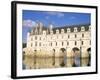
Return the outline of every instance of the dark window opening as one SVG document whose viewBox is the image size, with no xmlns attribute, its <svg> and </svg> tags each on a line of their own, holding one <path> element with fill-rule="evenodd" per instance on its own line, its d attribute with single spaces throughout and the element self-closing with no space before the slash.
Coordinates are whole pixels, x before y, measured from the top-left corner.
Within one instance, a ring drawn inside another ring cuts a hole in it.
<svg viewBox="0 0 100 80">
<path fill-rule="evenodd" d="M 62 42 L 62 47 L 64 44 L 64 42 Z"/>
<path fill-rule="evenodd" d="M 68 38 L 70 38 L 70 35 L 68 35 Z"/>
<path fill-rule="evenodd" d="M 82 34 L 82 37 L 84 37 L 84 34 Z"/>
<path fill-rule="evenodd" d="M 75 35 L 75 39 L 77 37 L 76 33 Z"/>
<path fill-rule="evenodd" d="M 83 45 L 84 43 L 82 40 L 81 44 Z"/>
<path fill-rule="evenodd" d="M 75 45 L 77 45 L 77 42 L 75 40 Z"/>
<path fill-rule="evenodd" d="M 69 45 L 69 42 L 67 42 L 67 45 Z"/>
<path fill-rule="evenodd" d="M 57 47 L 57 43 L 56 41 L 56 45 Z"/>
<path fill-rule="evenodd" d="M 35 36 L 35 40 L 37 40 L 37 36 Z"/>
</svg>

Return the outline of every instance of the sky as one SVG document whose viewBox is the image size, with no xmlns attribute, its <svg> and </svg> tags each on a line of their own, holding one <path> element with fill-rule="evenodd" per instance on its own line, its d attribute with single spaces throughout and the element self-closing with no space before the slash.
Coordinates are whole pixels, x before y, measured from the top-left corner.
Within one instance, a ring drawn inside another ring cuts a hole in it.
<svg viewBox="0 0 100 80">
<path fill-rule="evenodd" d="M 25 42 L 26 42 L 26 40 L 27 32 L 31 31 L 32 27 L 34 27 L 37 21 L 39 21 L 43 23 L 44 25 L 44 26 L 48 27 L 50 25 L 48 24 L 53 24 L 54 27 L 61 27 L 67 25 L 68 26 L 69 25 L 73 25 L 86 24 L 90 24 L 91 20 L 91 14 L 87 13 L 79 13 L 75 12 L 77 13 L 73 12 L 61 12 L 47 11 L 41 11 L 27 10 L 23 10 L 22 16 L 23 14 L 22 18 L 23 22 L 22 29 L 22 41 Z"/>
</svg>

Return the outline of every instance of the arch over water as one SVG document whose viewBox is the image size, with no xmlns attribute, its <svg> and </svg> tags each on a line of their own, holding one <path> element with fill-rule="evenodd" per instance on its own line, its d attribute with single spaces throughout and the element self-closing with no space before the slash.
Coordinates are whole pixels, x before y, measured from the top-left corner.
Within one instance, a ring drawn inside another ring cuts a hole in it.
<svg viewBox="0 0 100 80">
<path fill-rule="evenodd" d="M 60 55 L 61 58 L 59 60 L 61 68 L 62 66 L 63 68 L 66 64 L 66 51 L 65 53 L 66 49 L 64 48 L 60 48 L 61 53 L 60 51 L 61 54 Z"/>
<path fill-rule="evenodd" d="M 72 47 L 73 54 L 74 56 L 79 57 L 80 57 L 80 49 L 78 47 L 74 47 L 73 49 Z"/>
<path fill-rule="evenodd" d="M 72 48 L 72 49 L 74 57 L 74 66 L 78 66 L 77 67 L 81 65 L 81 64 L 80 60 L 81 62 L 80 57 L 80 49 L 77 47 L 76 47 Z"/>
<path fill-rule="evenodd" d="M 61 51 L 63 52 L 67 50 L 64 48 L 60 48 L 60 52 Z"/>
<path fill-rule="evenodd" d="M 91 47 L 87 48 L 87 51 L 89 55 L 90 58 L 91 54 L 91 48 L 89 48 Z"/>
<path fill-rule="evenodd" d="M 52 65 L 55 65 L 55 49 L 52 49 L 53 53 L 53 57 L 52 58 L 53 62 Z"/>
<path fill-rule="evenodd" d="M 87 51 L 89 55 L 89 61 L 88 66 L 92 65 L 91 64 L 91 48 L 89 48 L 91 47 L 87 48 Z"/>
<path fill-rule="evenodd" d="M 37 50 L 34 50 L 34 52 L 37 52 Z"/>
<path fill-rule="evenodd" d="M 91 48 L 87 48 L 87 52 L 91 51 Z"/>
<path fill-rule="evenodd" d="M 55 49 L 52 49 L 54 53 L 55 53 Z"/>
<path fill-rule="evenodd" d="M 73 52 L 79 51 L 79 48 L 75 47 L 71 49 L 73 50 Z"/>
</svg>

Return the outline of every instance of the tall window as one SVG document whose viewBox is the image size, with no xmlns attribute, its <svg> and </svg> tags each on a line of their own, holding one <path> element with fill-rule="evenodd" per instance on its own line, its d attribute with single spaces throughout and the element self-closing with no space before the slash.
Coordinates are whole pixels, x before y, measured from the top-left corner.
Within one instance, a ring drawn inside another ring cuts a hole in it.
<svg viewBox="0 0 100 80">
<path fill-rule="evenodd" d="M 62 42 L 62 47 L 64 44 L 64 42 Z"/>
<path fill-rule="evenodd" d="M 70 35 L 68 35 L 68 38 L 70 38 Z"/>
<path fill-rule="evenodd" d="M 35 40 L 37 40 L 37 36 L 35 36 Z"/>
<path fill-rule="evenodd" d="M 51 45 L 52 47 L 52 43 L 51 41 Z"/>
<path fill-rule="evenodd" d="M 57 43 L 56 41 L 56 45 L 57 47 Z"/>
<path fill-rule="evenodd" d="M 67 42 L 67 45 L 69 45 L 69 42 Z"/>
<path fill-rule="evenodd" d="M 77 38 L 77 35 L 75 33 L 75 38 Z"/>
<path fill-rule="evenodd" d="M 91 44 L 91 39 L 90 41 L 90 46 Z"/>
<path fill-rule="evenodd" d="M 75 40 L 75 45 L 77 45 L 77 42 Z"/>
<path fill-rule="evenodd" d="M 81 44 L 83 45 L 84 43 L 82 40 Z"/>
<path fill-rule="evenodd" d="M 82 39 L 84 36 L 84 34 L 82 34 Z"/>
</svg>

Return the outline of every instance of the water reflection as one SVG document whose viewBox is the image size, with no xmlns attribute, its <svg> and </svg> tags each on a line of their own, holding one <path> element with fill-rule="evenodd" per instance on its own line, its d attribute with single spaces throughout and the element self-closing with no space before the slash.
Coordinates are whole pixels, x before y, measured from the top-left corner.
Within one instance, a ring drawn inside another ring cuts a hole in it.
<svg viewBox="0 0 100 80">
<path fill-rule="evenodd" d="M 23 69 L 37 69 L 50 68 L 54 68 L 69 67 L 77 67 L 82 66 L 80 67 L 85 66 L 90 66 L 90 58 L 88 57 L 83 58 L 77 57 L 78 58 L 70 57 L 38 57 L 34 56 L 36 57 L 32 56 L 24 56 L 23 61 Z"/>
</svg>

